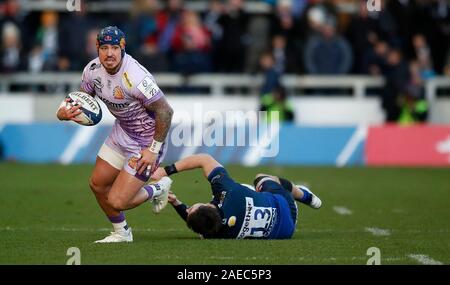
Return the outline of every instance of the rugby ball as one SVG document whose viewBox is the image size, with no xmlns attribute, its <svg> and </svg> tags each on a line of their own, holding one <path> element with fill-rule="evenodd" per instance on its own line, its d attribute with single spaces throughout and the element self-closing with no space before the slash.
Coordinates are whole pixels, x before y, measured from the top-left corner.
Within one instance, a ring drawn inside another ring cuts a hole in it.
<svg viewBox="0 0 450 285">
<path fill-rule="evenodd" d="M 66 97 L 70 100 L 66 104 L 66 108 L 70 109 L 72 105 L 73 106 L 77 105 L 81 105 L 80 109 L 78 109 L 82 111 L 76 118 L 80 120 L 79 124 L 86 126 L 91 126 L 95 125 L 99 123 L 102 117 L 102 111 L 100 106 L 94 97 L 84 92 L 78 91 L 69 93 Z"/>
</svg>

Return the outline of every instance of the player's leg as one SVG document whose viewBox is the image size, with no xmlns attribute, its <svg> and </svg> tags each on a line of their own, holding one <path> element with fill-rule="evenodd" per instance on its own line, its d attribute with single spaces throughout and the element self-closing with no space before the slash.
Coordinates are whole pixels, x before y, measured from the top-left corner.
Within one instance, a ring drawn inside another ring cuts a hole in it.
<svg viewBox="0 0 450 285">
<path fill-rule="evenodd" d="M 172 181 L 169 177 L 164 177 L 155 183 L 143 186 L 135 195 L 132 199 L 128 201 L 127 207 L 133 208 L 149 200 L 153 204 L 152 210 L 155 214 L 159 213 L 167 204 L 168 200 L 168 196 Z M 146 183 L 150 178 L 152 173 L 145 172 L 141 174 L 137 174 L 136 168 L 137 162 L 140 156 L 141 147 L 137 145 L 128 144 L 129 154 L 126 161 L 129 162 L 124 165 L 124 170 L 136 178 Z M 157 169 L 163 160 L 167 151 L 167 144 L 164 143 L 158 155 L 155 167 L 155 171 Z"/>
<path fill-rule="evenodd" d="M 109 191 L 120 171 L 120 170 L 112 166 L 111 164 L 99 157 L 97 157 L 94 169 L 89 181 L 89 184 L 92 191 L 96 198 L 98 203 L 104 212 L 108 217 L 112 217 L 119 216 L 120 212 L 111 207 L 108 202 L 108 195 Z"/>
<path fill-rule="evenodd" d="M 171 183 L 171 178 L 166 177 L 155 183 L 146 185 L 146 180 L 139 179 L 136 175 L 131 174 L 125 169 L 120 172 L 110 190 L 108 196 L 108 202 L 114 209 L 121 210 L 126 210 L 134 208 L 140 205 L 146 201 L 150 200 L 169 192 Z"/>
<path fill-rule="evenodd" d="M 100 206 L 105 213 L 112 225 L 114 229 L 110 236 L 109 236 L 104 239 L 96 241 L 101 243 L 106 242 L 128 242 L 132 241 L 132 235 L 127 223 L 123 212 L 118 209 L 114 208 L 108 200 L 108 196 L 111 188 L 123 167 L 125 157 L 118 151 L 104 144 L 99 151 L 94 170 L 90 179 L 90 187 L 94 194 Z"/>
<path fill-rule="evenodd" d="M 96 241 L 96 243 L 132 242 L 133 240 L 132 230 L 127 223 L 123 211 L 137 206 L 149 199 L 151 192 L 146 189 L 153 187 L 158 189 L 160 193 L 156 193 L 157 191 L 152 189 L 151 193 L 157 195 L 164 191 L 168 193 L 170 186 L 170 182 L 167 189 L 159 183 L 157 187 L 153 185 L 148 185 L 144 186 L 145 182 L 128 173 L 126 170 L 121 170 L 107 194 L 107 208 L 112 208 L 118 215 L 113 217 L 109 216 L 110 220 L 113 224 L 114 230 L 111 234 L 103 239 Z M 171 181 L 169 177 L 165 178 Z"/>
<path fill-rule="evenodd" d="M 298 209 L 294 199 L 291 193 L 285 189 L 281 184 L 279 178 L 271 175 L 259 174 L 261 175 L 257 175 L 255 181 L 254 181 L 257 192 L 268 192 L 274 194 L 276 199 L 279 199 L 280 196 L 284 198 L 285 202 L 287 202 L 284 207 L 282 201 L 280 201 L 280 206 L 279 211 L 282 231 L 279 234 L 278 238 L 286 238 L 290 237 L 293 233 L 297 220 L 298 213 Z"/>
<path fill-rule="evenodd" d="M 286 179 L 266 174 L 261 174 L 256 175 L 254 182 L 255 187 L 256 191 L 261 192 L 263 183 L 268 180 L 274 181 L 282 185 L 284 189 L 290 192 L 295 200 L 316 209 L 320 208 L 322 204 L 321 200 L 305 186 L 301 185 L 295 185 Z"/>
<path fill-rule="evenodd" d="M 284 178 L 279 178 L 280 182 L 280 183 L 286 190 L 290 191 L 294 199 L 297 201 L 307 205 L 315 209 L 319 209 L 321 207 L 322 203 L 322 202 L 318 196 L 317 196 L 305 186 L 303 185 L 296 185 Z"/>
</svg>

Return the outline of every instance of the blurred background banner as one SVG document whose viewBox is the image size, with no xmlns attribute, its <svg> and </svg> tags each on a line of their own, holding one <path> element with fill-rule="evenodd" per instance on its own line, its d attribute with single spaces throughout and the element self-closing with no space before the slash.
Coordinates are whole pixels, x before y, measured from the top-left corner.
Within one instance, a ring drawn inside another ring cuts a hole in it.
<svg viewBox="0 0 450 285">
<path fill-rule="evenodd" d="M 366 146 L 366 156 L 368 165 L 394 165 L 415 166 L 419 165 L 434 166 L 448 166 L 450 163 L 450 126 L 416 126 L 407 128 L 396 126 L 387 126 L 383 127 L 374 127 L 370 128 Z"/>
<path fill-rule="evenodd" d="M 225 164 L 231 163 L 252 166 L 263 164 L 298 165 L 364 165 L 364 151 L 365 137 L 361 137 L 358 142 L 354 143 L 354 135 L 358 128 L 350 127 L 299 127 L 287 124 L 281 127 L 279 135 L 279 143 L 281 147 L 276 157 L 250 157 L 254 147 L 247 144 L 243 146 L 235 145 L 231 146 L 221 145 L 206 146 L 202 144 L 195 146 L 174 144 L 176 138 L 168 140 L 170 151 L 165 158 L 166 162 L 174 162 L 190 153 L 208 153 Z M 35 123 L 33 124 L 7 124 L 0 132 L 0 136 L 4 149 L 4 158 L 10 161 L 18 161 L 36 163 L 94 163 L 98 150 L 112 127 L 104 126 L 87 127 L 70 125 L 46 123 Z M 250 129 L 255 126 L 242 126 L 243 134 L 248 138 Z M 237 135 L 236 129 L 228 130 L 233 132 Z"/>
</svg>

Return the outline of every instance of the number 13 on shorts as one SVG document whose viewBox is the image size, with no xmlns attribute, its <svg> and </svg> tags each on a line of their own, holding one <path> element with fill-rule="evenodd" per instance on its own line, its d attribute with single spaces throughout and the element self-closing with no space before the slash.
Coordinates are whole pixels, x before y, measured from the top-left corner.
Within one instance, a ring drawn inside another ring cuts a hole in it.
<svg viewBox="0 0 450 285">
<path fill-rule="evenodd" d="M 261 237 L 266 236 L 270 234 L 270 230 L 273 225 L 275 221 L 275 217 L 276 209 L 271 207 L 255 207 L 252 198 L 247 197 L 246 199 L 247 209 L 245 218 L 240 232 L 238 236 L 239 238 L 252 237 Z"/>
</svg>

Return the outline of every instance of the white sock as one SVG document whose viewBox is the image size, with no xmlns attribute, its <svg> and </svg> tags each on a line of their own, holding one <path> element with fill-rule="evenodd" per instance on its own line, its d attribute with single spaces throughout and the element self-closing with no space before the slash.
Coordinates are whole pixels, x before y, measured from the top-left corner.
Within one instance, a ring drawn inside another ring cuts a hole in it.
<svg viewBox="0 0 450 285">
<path fill-rule="evenodd" d="M 161 195 L 162 191 L 161 187 L 157 183 L 155 184 L 146 185 L 142 188 L 147 191 L 148 195 L 148 200 L 151 201 L 152 201 L 154 197 L 159 197 L 157 196 Z"/>
<path fill-rule="evenodd" d="M 116 223 L 112 223 L 113 227 L 115 232 L 121 232 L 126 231 L 128 230 L 128 226 L 126 220 L 122 221 L 124 222 Z"/>
</svg>

